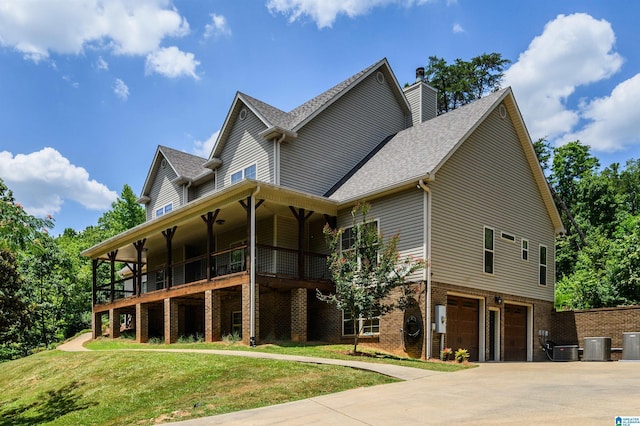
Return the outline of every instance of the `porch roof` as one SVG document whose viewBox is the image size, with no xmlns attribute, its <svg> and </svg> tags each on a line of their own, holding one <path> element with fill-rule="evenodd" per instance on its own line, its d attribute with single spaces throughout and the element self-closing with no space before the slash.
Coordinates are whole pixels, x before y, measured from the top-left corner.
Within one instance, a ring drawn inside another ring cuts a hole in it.
<svg viewBox="0 0 640 426">
<path fill-rule="evenodd" d="M 337 215 L 339 205 L 336 201 L 263 182 L 247 179 L 236 184 L 201 198 L 197 199 L 162 216 L 146 222 L 102 242 L 82 252 L 85 257 L 107 259 L 107 253 L 119 249 L 118 261 L 135 261 L 136 253 L 133 247 L 134 242 L 153 236 L 160 239 L 162 231 L 177 226 L 196 223 L 205 226 L 199 217 L 217 209 L 225 209 L 235 205 L 234 210 L 230 213 L 236 217 L 225 217 L 226 220 L 237 218 L 240 212 L 238 201 L 246 199 L 256 193 L 256 199 L 264 200 L 273 207 L 270 212 L 276 212 L 280 208 L 284 211 L 289 211 L 289 206 L 332 216 Z"/>
</svg>

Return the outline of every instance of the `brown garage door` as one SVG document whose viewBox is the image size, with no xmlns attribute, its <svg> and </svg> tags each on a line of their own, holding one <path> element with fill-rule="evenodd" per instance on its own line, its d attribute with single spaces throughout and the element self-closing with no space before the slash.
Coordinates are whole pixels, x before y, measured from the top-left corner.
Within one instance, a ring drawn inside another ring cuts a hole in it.
<svg viewBox="0 0 640 426">
<path fill-rule="evenodd" d="M 447 334 L 446 338 L 447 346 L 452 348 L 455 352 L 458 348 L 463 348 L 469 351 L 471 361 L 477 361 L 479 352 L 479 300 L 466 298 L 455 296 L 448 296 L 447 301 Z"/>
<path fill-rule="evenodd" d="M 527 361 L 527 307 L 523 306 L 505 304 L 504 310 L 505 314 L 504 318 L 505 324 L 505 349 L 504 357 L 505 361 Z"/>
</svg>

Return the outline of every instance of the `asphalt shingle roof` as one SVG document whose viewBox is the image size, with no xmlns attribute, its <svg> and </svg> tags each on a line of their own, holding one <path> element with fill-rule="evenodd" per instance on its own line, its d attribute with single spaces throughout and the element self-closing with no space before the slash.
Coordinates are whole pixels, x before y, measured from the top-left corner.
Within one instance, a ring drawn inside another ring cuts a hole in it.
<svg viewBox="0 0 640 426">
<path fill-rule="evenodd" d="M 164 146 L 159 146 L 158 148 L 163 155 L 176 172 L 178 176 L 182 176 L 191 179 L 193 179 L 197 177 L 208 170 L 202 166 L 207 160 L 207 159 L 171 148 Z"/>
<path fill-rule="evenodd" d="M 344 177 L 343 184 L 324 195 L 339 201 L 343 201 L 380 190 L 434 173 L 448 156 L 489 111 L 501 100 L 510 89 L 506 88 L 493 93 L 472 103 L 399 132 L 389 140 L 364 164 L 359 164 Z"/>
</svg>

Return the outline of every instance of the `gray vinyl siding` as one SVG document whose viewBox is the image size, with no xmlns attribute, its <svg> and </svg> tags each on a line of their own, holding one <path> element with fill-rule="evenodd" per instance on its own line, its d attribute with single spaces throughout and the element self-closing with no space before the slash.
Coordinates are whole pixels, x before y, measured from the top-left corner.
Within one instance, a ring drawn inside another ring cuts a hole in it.
<svg viewBox="0 0 640 426">
<path fill-rule="evenodd" d="M 277 233 L 276 238 L 277 244 L 274 244 L 278 247 L 293 249 L 298 249 L 298 225 L 296 219 L 282 216 L 276 216 L 275 219 L 277 222 Z"/>
<path fill-rule="evenodd" d="M 428 120 L 437 116 L 437 91 L 424 84 L 415 84 L 404 90 L 405 95 L 411 107 L 411 111 L 410 122 L 408 123 L 408 127 Z"/>
<path fill-rule="evenodd" d="M 195 199 L 203 197 L 215 191 L 215 179 L 211 179 L 203 184 L 196 187 L 195 190 Z"/>
<path fill-rule="evenodd" d="M 424 195 L 421 189 L 416 188 L 371 201 L 368 218 L 379 221 L 379 229 L 386 241 L 395 235 L 399 235 L 398 250 L 401 259 L 408 256 L 418 259 L 424 259 Z M 338 218 L 338 226 L 343 228 L 352 226 L 353 222 L 350 210 L 340 211 Z M 408 278 L 412 281 L 423 281 L 423 270 L 421 269 Z"/>
<path fill-rule="evenodd" d="M 150 201 L 146 209 L 147 220 L 155 219 L 155 210 L 172 202 L 174 210 L 182 205 L 183 190 L 181 186 L 177 187 L 170 182 L 177 176 L 172 168 L 167 164 L 164 168 L 160 166 L 156 170 L 152 185 L 149 193 Z"/>
<path fill-rule="evenodd" d="M 230 185 L 231 174 L 255 163 L 257 166 L 257 180 L 269 182 L 273 182 L 273 142 L 266 140 L 258 135 L 267 127 L 247 108 L 248 113 L 245 120 L 239 120 L 237 115 L 231 131 L 222 151 L 221 156 L 222 164 L 219 169 L 217 175 L 219 179 L 217 187 L 218 190 Z"/>
<path fill-rule="evenodd" d="M 436 174 L 435 181 L 431 182 L 433 207 L 432 214 L 432 280 L 439 282 L 493 291 L 497 294 L 507 294 L 553 301 L 555 277 L 554 228 L 544 204 L 528 163 L 509 117 L 501 119 L 497 107 L 484 122 L 458 149 L 441 169 Z M 494 275 L 484 274 L 484 255 L 483 226 L 495 229 L 494 262 Z M 547 286 L 538 286 L 538 244 L 547 245 L 548 252 Z M 523 238 L 529 240 L 529 261 L 521 260 L 521 242 Z M 500 238 L 503 231 L 515 235 L 517 241 L 511 242 Z"/>
<path fill-rule="evenodd" d="M 296 189 L 321 196 L 328 190 L 386 137 L 405 128 L 405 114 L 387 82 L 381 84 L 377 82 L 375 73 L 364 80 L 298 131 L 298 138 L 292 142 L 281 144 L 281 169 L 280 182 L 282 186 Z"/>
</svg>

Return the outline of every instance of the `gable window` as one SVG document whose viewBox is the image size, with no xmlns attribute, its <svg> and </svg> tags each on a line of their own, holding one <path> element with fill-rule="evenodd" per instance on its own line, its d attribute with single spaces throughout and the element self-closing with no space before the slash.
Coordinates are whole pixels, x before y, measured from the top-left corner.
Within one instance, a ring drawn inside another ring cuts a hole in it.
<svg viewBox="0 0 640 426">
<path fill-rule="evenodd" d="M 488 274 L 494 274 L 494 257 L 495 233 L 494 229 L 484 226 L 484 272 Z"/>
<path fill-rule="evenodd" d="M 547 285 L 547 247 L 543 245 L 539 245 L 539 285 Z"/>
<path fill-rule="evenodd" d="M 367 336 L 375 335 L 379 334 L 380 326 L 380 317 L 377 316 L 367 319 L 360 317 L 354 321 L 351 314 L 342 311 L 342 336 L 353 336 L 359 331 L 360 335 Z"/>
<path fill-rule="evenodd" d="M 159 217 L 163 215 L 172 211 L 172 203 L 169 203 L 164 206 L 157 209 L 156 212 L 156 217 Z"/>
<path fill-rule="evenodd" d="M 237 171 L 231 174 L 231 184 L 235 184 L 243 179 L 256 179 L 257 173 L 257 167 L 255 163 L 245 168 Z"/>
<path fill-rule="evenodd" d="M 529 257 L 529 241 L 525 239 L 522 239 L 521 242 L 521 259 L 527 261 Z"/>
</svg>

